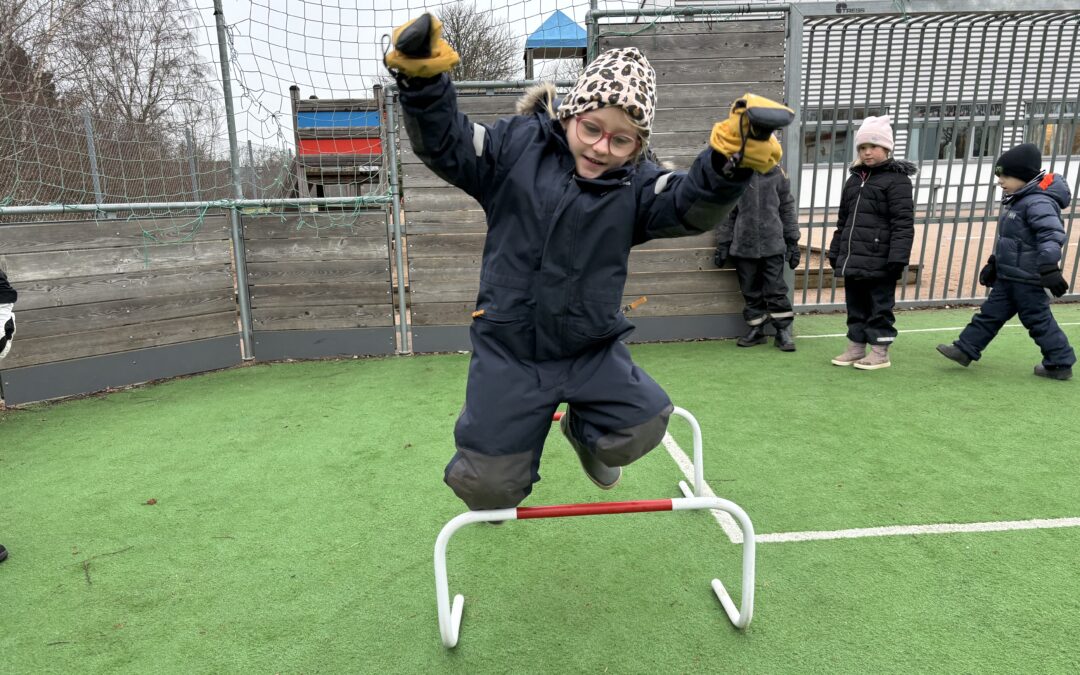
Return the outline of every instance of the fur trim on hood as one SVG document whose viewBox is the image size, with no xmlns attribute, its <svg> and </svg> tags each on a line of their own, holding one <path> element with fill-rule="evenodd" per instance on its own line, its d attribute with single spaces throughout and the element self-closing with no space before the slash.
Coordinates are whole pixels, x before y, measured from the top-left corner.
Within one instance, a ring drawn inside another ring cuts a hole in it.
<svg viewBox="0 0 1080 675">
<path fill-rule="evenodd" d="M 531 115 L 536 113 L 547 112 L 552 118 L 556 117 L 556 112 L 559 98 L 554 85 L 548 81 L 532 86 L 525 90 L 521 97 L 517 100 L 515 110 L 518 115 Z"/>
<path fill-rule="evenodd" d="M 918 172 L 918 166 L 914 163 L 905 159 L 891 158 L 879 166 L 884 170 L 903 174 L 909 176 L 915 176 Z M 865 166 L 858 160 L 849 167 L 853 171 Z"/>
</svg>

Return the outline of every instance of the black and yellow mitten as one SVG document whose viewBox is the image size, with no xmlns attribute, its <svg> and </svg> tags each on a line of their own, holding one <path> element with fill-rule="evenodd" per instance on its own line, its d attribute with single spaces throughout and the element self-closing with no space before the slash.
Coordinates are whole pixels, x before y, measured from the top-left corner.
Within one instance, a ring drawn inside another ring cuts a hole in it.
<svg viewBox="0 0 1080 675">
<path fill-rule="evenodd" d="M 728 158 L 732 167 L 744 167 L 765 174 L 778 164 L 782 156 L 781 146 L 773 134 L 775 130 L 788 125 L 794 120 L 794 112 L 789 108 L 767 98 L 748 93 L 733 103 L 729 118 L 714 125 L 710 139 L 711 147 Z"/>
<path fill-rule="evenodd" d="M 391 40 L 392 48 L 384 57 L 384 65 L 396 76 L 423 78 L 430 78 L 451 70 L 460 60 L 458 53 L 442 38 L 442 22 L 430 13 L 425 13 L 420 17 L 410 21 L 394 30 Z"/>
</svg>

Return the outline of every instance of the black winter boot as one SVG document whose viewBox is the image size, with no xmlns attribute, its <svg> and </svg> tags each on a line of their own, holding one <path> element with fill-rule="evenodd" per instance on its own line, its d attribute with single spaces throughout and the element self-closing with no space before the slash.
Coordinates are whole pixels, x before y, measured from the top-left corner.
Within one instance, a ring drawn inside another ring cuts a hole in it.
<svg viewBox="0 0 1080 675">
<path fill-rule="evenodd" d="M 1034 366 L 1034 374 L 1037 376 L 1063 381 L 1071 379 L 1072 375 L 1072 370 L 1071 366 L 1052 367 L 1047 367 L 1042 364 Z"/>
<path fill-rule="evenodd" d="M 767 337 L 764 332 L 764 324 L 760 324 L 755 326 L 751 326 L 749 331 L 743 336 L 737 339 L 737 345 L 740 347 L 750 347 L 767 343 Z"/>
<path fill-rule="evenodd" d="M 786 327 L 777 327 L 774 343 L 777 348 L 785 352 L 792 352 L 796 351 L 796 346 L 794 342 L 791 326 Z"/>
<path fill-rule="evenodd" d="M 954 344 L 939 344 L 936 348 L 938 352 L 947 358 L 965 367 L 969 366 L 972 360 L 970 357 Z"/>
</svg>

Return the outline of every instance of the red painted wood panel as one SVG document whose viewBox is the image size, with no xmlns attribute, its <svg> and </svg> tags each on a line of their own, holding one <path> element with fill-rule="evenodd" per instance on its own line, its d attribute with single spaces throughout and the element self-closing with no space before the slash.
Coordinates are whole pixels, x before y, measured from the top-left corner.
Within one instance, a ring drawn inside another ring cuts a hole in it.
<svg viewBox="0 0 1080 675">
<path fill-rule="evenodd" d="M 357 139 L 301 139 L 299 153 L 303 155 L 342 154 L 377 155 L 382 153 L 381 140 L 377 138 L 359 138 Z"/>
</svg>

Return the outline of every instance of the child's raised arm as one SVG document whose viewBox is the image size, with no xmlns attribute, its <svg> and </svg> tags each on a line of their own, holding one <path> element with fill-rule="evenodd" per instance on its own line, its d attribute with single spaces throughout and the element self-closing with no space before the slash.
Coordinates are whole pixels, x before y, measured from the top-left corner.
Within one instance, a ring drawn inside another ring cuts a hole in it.
<svg viewBox="0 0 1080 675">
<path fill-rule="evenodd" d="M 447 73 L 460 61 L 458 55 L 441 37 L 442 23 L 430 14 L 425 14 L 395 30 L 392 38 L 393 48 L 383 60 L 398 82 L 406 131 L 418 157 L 440 177 L 481 201 L 483 191 L 492 184 L 501 141 L 514 121 L 502 120 L 492 127 L 473 123 L 458 109 L 456 91 Z"/>
<path fill-rule="evenodd" d="M 648 165 L 653 173 L 647 177 L 639 197 L 639 215 L 635 233 L 635 244 L 655 238 L 684 236 L 709 231 L 718 223 L 727 218 L 737 203 L 752 172 L 767 173 L 778 164 L 782 156 L 781 148 L 773 133 L 775 129 L 789 124 L 793 118 L 793 112 L 784 106 L 759 96 L 747 94 L 733 104 L 728 118 L 714 125 L 710 140 L 710 148 L 702 152 L 695 160 L 689 171 L 665 173 L 654 165 Z"/>
</svg>

